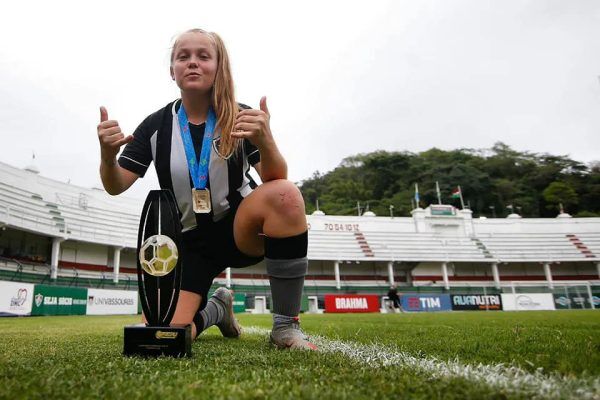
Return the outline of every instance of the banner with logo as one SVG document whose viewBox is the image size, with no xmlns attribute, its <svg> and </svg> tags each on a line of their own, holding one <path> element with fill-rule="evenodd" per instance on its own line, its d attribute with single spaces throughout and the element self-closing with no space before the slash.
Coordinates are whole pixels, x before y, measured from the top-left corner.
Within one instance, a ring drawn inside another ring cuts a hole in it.
<svg viewBox="0 0 600 400">
<path fill-rule="evenodd" d="M 242 313 L 246 311 L 246 307 L 245 303 L 246 295 L 243 293 L 234 293 L 233 308 L 234 313 Z"/>
<path fill-rule="evenodd" d="M 587 292 L 578 294 L 570 293 L 568 295 L 562 294 L 553 294 L 556 309 L 588 309 L 592 308 Z M 594 308 L 600 308 L 600 297 L 593 295 L 592 297 L 594 304 Z"/>
<path fill-rule="evenodd" d="M 497 294 L 495 295 L 473 294 L 458 294 L 454 295 L 450 295 L 452 307 L 452 310 L 502 310 L 502 303 L 501 296 Z"/>
<path fill-rule="evenodd" d="M 13 282 L 6 281 L 0 281 L 0 316 L 10 316 L 31 315 L 34 284 Z"/>
<path fill-rule="evenodd" d="M 450 311 L 452 308 L 449 294 L 401 294 L 401 304 L 404 311 Z"/>
<path fill-rule="evenodd" d="M 516 294 L 501 294 L 503 309 L 507 311 L 526 310 L 555 310 L 553 294 L 549 293 L 520 293 Z"/>
<path fill-rule="evenodd" d="M 379 296 L 375 295 L 337 295 L 329 294 L 324 296 L 325 302 L 325 312 L 330 313 L 360 313 L 379 312 Z"/>
<path fill-rule="evenodd" d="M 42 285 L 35 285 L 33 297 L 33 305 L 31 315 L 86 315 L 87 295 L 88 288 L 75 288 L 58 286 Z"/>
<path fill-rule="evenodd" d="M 87 315 L 100 315 L 123 314 L 137 314 L 138 310 L 138 292 L 136 291 L 113 290 L 97 289 L 93 289 L 89 288 L 87 295 Z"/>
</svg>

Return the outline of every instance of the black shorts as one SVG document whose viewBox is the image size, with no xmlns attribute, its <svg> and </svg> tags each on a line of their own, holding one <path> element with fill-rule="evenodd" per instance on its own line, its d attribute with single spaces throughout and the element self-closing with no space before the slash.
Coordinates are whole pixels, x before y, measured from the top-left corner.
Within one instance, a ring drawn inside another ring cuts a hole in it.
<svg viewBox="0 0 600 400">
<path fill-rule="evenodd" d="M 182 250 L 180 256 L 182 260 L 182 274 L 181 289 L 202 295 L 201 310 L 207 302 L 206 297 L 214 279 L 227 268 L 242 268 L 257 264 L 263 260 L 263 256 L 255 257 L 244 254 L 236 246 L 233 233 L 233 224 L 236 212 L 231 212 L 224 218 L 216 222 L 204 220 L 199 226 L 192 230 L 182 233 Z"/>
</svg>

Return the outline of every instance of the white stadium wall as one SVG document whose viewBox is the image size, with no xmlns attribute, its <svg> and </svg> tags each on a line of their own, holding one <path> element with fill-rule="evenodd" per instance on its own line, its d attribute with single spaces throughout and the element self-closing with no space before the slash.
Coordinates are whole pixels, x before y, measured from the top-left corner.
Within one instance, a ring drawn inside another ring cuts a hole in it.
<svg viewBox="0 0 600 400">
<path fill-rule="evenodd" d="M 557 281 L 589 281 L 599 285 L 600 259 L 600 218 L 569 218 L 539 219 L 517 218 L 473 219 L 471 210 L 458 210 L 449 206 L 432 206 L 425 209 L 415 209 L 410 217 L 333 216 L 315 215 L 307 216 L 309 227 L 309 265 L 307 282 L 311 285 L 335 286 L 368 285 L 385 288 L 392 280 L 399 285 L 430 286 L 496 286 L 513 281 L 545 282 L 548 277 Z M 135 280 L 136 255 L 135 250 L 139 216 L 144 200 L 109 196 L 103 190 L 84 188 L 45 178 L 36 173 L 0 163 L 0 255 L 40 257 L 36 260 L 51 265 L 59 275 L 67 270 L 82 268 L 112 273 L 116 259 L 120 260 L 120 272 Z M 264 285 L 267 281 L 263 262 L 253 267 L 231 271 L 231 283 Z M 223 283 L 226 275 L 222 274 L 218 279 Z"/>
<path fill-rule="evenodd" d="M 61 251 L 60 260 L 65 262 L 83 264 L 95 265 L 112 266 L 112 252 L 105 245 L 82 242 L 79 242 L 70 240 L 62 243 L 61 246 Z"/>
</svg>

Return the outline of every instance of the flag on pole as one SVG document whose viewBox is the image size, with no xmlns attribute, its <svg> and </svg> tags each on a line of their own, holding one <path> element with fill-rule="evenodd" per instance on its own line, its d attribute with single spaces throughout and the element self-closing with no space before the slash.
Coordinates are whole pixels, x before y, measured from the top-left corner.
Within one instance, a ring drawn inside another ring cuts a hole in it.
<svg viewBox="0 0 600 400">
<path fill-rule="evenodd" d="M 459 198 L 460 200 L 461 205 L 461 209 L 464 209 L 465 207 L 462 192 L 460 185 L 458 185 L 457 188 L 452 191 L 452 198 Z"/>
<path fill-rule="evenodd" d="M 439 186 L 439 184 L 436 180 L 436 191 L 438 200 L 438 204 L 442 205 L 441 198 L 441 194 Z"/>
<path fill-rule="evenodd" d="M 420 198 L 418 189 L 418 185 L 419 184 L 415 183 L 415 196 L 416 208 L 419 208 L 420 206 L 419 201 L 420 203 Z"/>
</svg>

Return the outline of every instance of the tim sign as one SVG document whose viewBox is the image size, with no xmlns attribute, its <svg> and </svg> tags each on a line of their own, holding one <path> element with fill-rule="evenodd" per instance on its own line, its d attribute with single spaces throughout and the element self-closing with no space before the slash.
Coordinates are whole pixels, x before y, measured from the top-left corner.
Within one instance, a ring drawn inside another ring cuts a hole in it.
<svg viewBox="0 0 600 400">
<path fill-rule="evenodd" d="M 330 313 L 358 313 L 379 312 L 379 299 L 377 295 L 325 295 L 325 312 Z"/>
<path fill-rule="evenodd" d="M 445 294 L 438 295 L 410 294 L 401 295 L 401 302 L 402 306 L 405 311 L 448 311 L 452 309 L 449 295 Z"/>
</svg>

